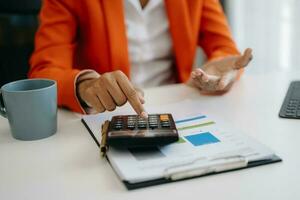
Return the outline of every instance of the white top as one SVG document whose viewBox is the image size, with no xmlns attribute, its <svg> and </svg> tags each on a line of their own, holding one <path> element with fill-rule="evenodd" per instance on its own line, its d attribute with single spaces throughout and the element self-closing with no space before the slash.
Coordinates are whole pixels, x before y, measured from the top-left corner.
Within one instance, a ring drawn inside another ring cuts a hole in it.
<svg viewBox="0 0 300 200">
<path fill-rule="evenodd" d="M 141 6 L 139 0 L 124 0 L 124 4 L 125 22 L 127 31 L 130 66 L 130 73 L 131 81 L 134 86 L 145 88 L 175 83 L 176 81 L 173 63 L 172 43 L 169 28 L 169 24 L 165 9 L 165 5 L 163 0 L 150 0 L 144 9 Z M 75 83 L 92 78 L 97 78 L 100 76 L 95 70 L 83 70 L 78 76 Z"/>
<path fill-rule="evenodd" d="M 174 70 L 172 70 L 172 43 L 169 28 L 169 23 L 166 14 L 165 5 L 163 0 L 150 0 L 143 10 L 140 3 L 138 0 L 124 0 L 125 2 L 124 6 L 125 12 L 125 25 L 126 23 L 128 41 L 129 55 L 131 67 L 131 80 L 134 85 L 141 87 L 152 87 L 175 82 Z"/>
</svg>

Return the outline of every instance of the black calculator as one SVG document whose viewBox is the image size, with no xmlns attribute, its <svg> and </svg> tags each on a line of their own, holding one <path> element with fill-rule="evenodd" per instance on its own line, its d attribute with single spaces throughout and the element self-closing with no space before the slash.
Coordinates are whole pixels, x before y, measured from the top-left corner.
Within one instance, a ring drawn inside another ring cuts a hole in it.
<svg viewBox="0 0 300 200">
<path fill-rule="evenodd" d="M 285 118 L 289 118 L 300 119 L 300 81 L 292 81 L 290 85 L 284 101 L 281 108 L 279 115 L 281 117 Z"/>
<path fill-rule="evenodd" d="M 144 147 L 164 145 L 174 142 L 178 141 L 179 138 L 175 123 L 172 115 L 167 113 L 168 114 L 150 114 L 147 119 L 141 117 L 137 115 L 124 115 L 114 116 L 111 120 L 108 127 L 106 138 L 106 142 L 108 146 L 131 147 Z"/>
</svg>

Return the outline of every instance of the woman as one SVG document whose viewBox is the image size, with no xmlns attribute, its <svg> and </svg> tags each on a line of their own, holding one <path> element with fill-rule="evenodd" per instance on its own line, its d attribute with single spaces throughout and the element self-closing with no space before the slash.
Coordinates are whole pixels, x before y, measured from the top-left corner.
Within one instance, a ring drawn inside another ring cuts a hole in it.
<svg viewBox="0 0 300 200">
<path fill-rule="evenodd" d="M 31 67 L 29 74 L 29 78 L 48 78 L 56 80 L 58 84 L 58 105 L 68 107 L 74 111 L 85 113 L 91 108 L 98 112 L 111 111 L 124 104 L 128 101 L 137 113 L 144 117 L 148 117 L 143 106 L 144 100 L 140 91 L 134 87 L 147 87 L 180 82 L 184 82 L 195 87 L 204 92 L 217 93 L 228 91 L 242 68 L 246 67 L 252 57 L 250 48 L 246 50 L 243 55 L 240 55 L 232 39 L 227 22 L 218 0 L 95 0 L 91 1 L 79 0 L 44 0 L 40 16 L 41 23 L 36 35 L 35 50 L 30 61 Z M 207 56 L 208 60 L 204 67 L 191 71 L 197 46 L 202 47 Z"/>
</svg>

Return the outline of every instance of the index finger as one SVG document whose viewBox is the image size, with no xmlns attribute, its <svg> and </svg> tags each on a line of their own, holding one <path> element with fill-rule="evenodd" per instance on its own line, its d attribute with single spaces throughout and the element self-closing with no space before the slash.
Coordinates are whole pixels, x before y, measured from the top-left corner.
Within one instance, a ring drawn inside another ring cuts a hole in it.
<svg viewBox="0 0 300 200">
<path fill-rule="evenodd" d="M 247 66 L 250 61 L 251 61 L 253 56 L 252 55 L 252 49 L 248 48 L 247 48 L 244 52 L 242 56 L 239 57 L 235 63 L 235 64 L 234 68 L 236 69 L 240 69 Z"/>
<path fill-rule="evenodd" d="M 123 76 L 119 76 L 117 79 L 117 81 L 121 89 L 127 98 L 132 107 L 138 115 L 139 115 L 144 118 L 147 118 L 148 116 L 142 104 L 138 95 L 138 93 L 134 88 L 131 83 L 125 75 Z"/>
</svg>

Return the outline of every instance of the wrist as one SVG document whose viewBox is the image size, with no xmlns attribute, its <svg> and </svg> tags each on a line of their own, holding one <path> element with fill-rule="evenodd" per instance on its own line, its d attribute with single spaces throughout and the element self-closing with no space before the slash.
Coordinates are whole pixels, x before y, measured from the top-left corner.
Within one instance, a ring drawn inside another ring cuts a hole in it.
<svg viewBox="0 0 300 200">
<path fill-rule="evenodd" d="M 83 99 L 81 95 L 83 88 L 82 88 L 84 84 L 88 81 L 99 78 L 100 76 L 96 71 L 92 70 L 84 70 L 80 72 L 80 73 L 77 77 L 75 81 L 76 92 L 76 96 L 81 106 L 85 109 L 90 107 Z"/>
<path fill-rule="evenodd" d="M 82 99 L 81 95 L 81 91 L 83 86 L 81 85 L 88 81 L 90 80 L 90 79 L 88 80 L 83 80 L 79 82 L 76 83 L 76 95 L 78 99 L 79 102 L 83 108 L 87 108 L 91 106 L 87 106 L 89 105 Z"/>
</svg>

